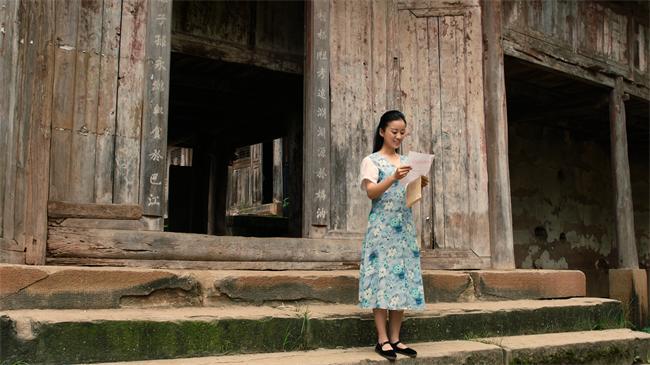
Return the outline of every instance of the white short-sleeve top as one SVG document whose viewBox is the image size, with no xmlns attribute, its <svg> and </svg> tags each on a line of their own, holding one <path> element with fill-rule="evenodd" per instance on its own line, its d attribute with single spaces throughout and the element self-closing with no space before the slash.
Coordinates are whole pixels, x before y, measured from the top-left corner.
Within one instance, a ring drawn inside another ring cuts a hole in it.
<svg viewBox="0 0 650 365">
<path fill-rule="evenodd" d="M 362 160 L 361 165 L 359 179 L 360 185 L 362 190 L 365 190 L 365 179 L 373 183 L 377 183 L 379 176 L 379 170 L 378 168 L 371 159 L 370 156 L 367 156 Z"/>
</svg>

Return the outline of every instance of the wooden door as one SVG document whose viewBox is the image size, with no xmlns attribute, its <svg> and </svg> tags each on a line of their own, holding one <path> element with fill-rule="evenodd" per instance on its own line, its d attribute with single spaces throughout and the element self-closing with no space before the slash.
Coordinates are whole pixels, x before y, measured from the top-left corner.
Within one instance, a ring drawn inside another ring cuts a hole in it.
<svg viewBox="0 0 650 365">
<path fill-rule="evenodd" d="M 404 154 L 411 150 L 432 153 L 436 155 L 430 176 L 432 184 L 424 190 L 424 198 L 415 211 L 422 248 L 435 251 L 460 252 L 466 261 L 458 266 L 477 266 L 480 257 L 489 258 L 489 237 L 486 150 L 484 132 L 482 69 L 482 46 L 479 2 L 456 2 L 452 5 L 437 1 L 404 1 L 397 4 L 399 82 L 398 103 L 407 116 L 410 135 L 404 146 Z M 475 259 L 476 264 L 470 264 L 468 259 Z"/>
</svg>

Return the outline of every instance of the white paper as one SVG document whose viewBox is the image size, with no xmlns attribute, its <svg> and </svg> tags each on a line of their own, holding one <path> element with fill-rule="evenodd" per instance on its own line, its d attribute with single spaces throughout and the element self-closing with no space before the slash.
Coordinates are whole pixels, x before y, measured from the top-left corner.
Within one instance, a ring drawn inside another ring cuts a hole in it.
<svg viewBox="0 0 650 365">
<path fill-rule="evenodd" d="M 404 186 L 417 179 L 418 177 L 427 175 L 431 167 L 432 162 L 434 158 L 434 154 L 429 154 L 410 151 L 407 156 L 408 160 L 408 164 L 412 169 L 405 177 L 400 180 L 400 184 Z"/>
</svg>

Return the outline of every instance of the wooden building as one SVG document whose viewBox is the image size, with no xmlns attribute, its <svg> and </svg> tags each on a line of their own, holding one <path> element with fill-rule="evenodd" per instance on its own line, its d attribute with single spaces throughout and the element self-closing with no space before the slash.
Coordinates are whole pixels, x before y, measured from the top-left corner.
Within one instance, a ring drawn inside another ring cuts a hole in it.
<svg viewBox="0 0 650 365">
<path fill-rule="evenodd" d="M 423 0 L 386 0 L 240 1 L 106 0 L 72 1 L 0 0 L 0 172 L 0 257 L 3 262 L 34 264 L 128 265 L 227 268 L 325 268 L 354 266 L 366 223 L 369 202 L 357 185 L 360 160 L 371 151 L 371 141 L 378 118 L 386 109 L 400 109 L 407 115 L 410 134 L 404 149 L 436 154 L 424 200 L 414 208 L 424 264 L 428 268 L 515 268 L 508 146 L 508 119 L 511 113 L 523 113 L 541 87 L 557 98 L 575 98 L 574 103 L 550 104 L 562 110 L 605 110 L 611 125 L 612 192 L 617 245 L 622 267 L 638 266 L 627 151 L 625 107 L 647 144 L 649 26 L 647 2 Z M 231 236 L 234 222 L 225 215 L 239 201 L 234 186 L 251 177 L 258 205 L 283 203 L 279 217 L 251 217 L 242 227 L 270 227 L 286 238 L 256 239 Z M 254 152 L 249 159 L 260 158 L 245 175 L 234 154 L 243 148 Z M 171 162 L 171 151 L 191 151 L 191 165 Z M 506 79 L 513 82 L 506 97 Z"/>
</svg>

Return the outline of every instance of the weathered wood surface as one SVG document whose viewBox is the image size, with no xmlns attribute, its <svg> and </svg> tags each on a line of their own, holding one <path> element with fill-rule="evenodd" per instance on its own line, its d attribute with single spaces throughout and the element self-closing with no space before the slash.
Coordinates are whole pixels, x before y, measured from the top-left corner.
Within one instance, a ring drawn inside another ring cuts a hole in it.
<svg viewBox="0 0 650 365">
<path fill-rule="evenodd" d="M 100 203 L 113 203 L 113 185 L 114 157 L 117 99 L 118 72 L 120 37 L 121 8 L 122 0 L 104 0 L 101 36 L 100 65 L 99 76 L 99 91 L 97 111 L 97 131 L 95 152 L 94 200 L 91 202 Z"/>
<path fill-rule="evenodd" d="M 214 2 L 173 2 L 172 51 L 230 62 L 243 63 L 280 71 L 301 74 L 303 67 L 303 24 L 298 20 L 303 18 L 304 6 L 298 2 Z"/>
<path fill-rule="evenodd" d="M 208 40 L 185 34 L 172 34 L 172 51 L 190 55 L 209 58 L 222 61 L 247 64 L 265 68 L 272 70 L 297 74 L 302 74 L 303 68 L 303 57 L 297 55 L 261 49 L 251 49 L 245 46 L 236 44 L 230 44 L 212 40 Z"/>
<path fill-rule="evenodd" d="M 631 4 L 625 6 L 623 11 L 614 11 L 611 4 L 595 2 L 555 1 L 542 2 L 506 1 L 503 6 L 505 53 L 514 56 L 592 81 L 612 87 L 615 79 L 610 75 L 620 75 L 626 79 L 625 91 L 645 99 L 650 99 L 649 91 L 650 81 L 647 76 L 647 46 L 648 22 L 639 22 Z"/>
<path fill-rule="evenodd" d="M 55 65 L 53 124 L 52 133 L 52 167 L 50 171 L 50 195 L 53 199 L 88 203 L 97 202 L 111 203 L 113 198 L 113 178 L 118 59 L 122 5 L 120 0 L 69 1 L 57 3 Z"/>
<path fill-rule="evenodd" d="M 110 218 L 106 219 L 78 218 L 50 218 L 48 223 L 50 227 L 55 227 L 59 226 L 64 227 L 73 227 L 84 228 L 103 229 L 130 230 L 150 230 L 150 224 L 142 218 L 137 220 L 133 219 L 122 219 Z"/>
<path fill-rule="evenodd" d="M 482 46 L 480 12 L 478 6 L 440 7 L 432 6 L 434 17 L 425 11 L 420 18 L 411 10 L 399 10 L 399 52 L 400 73 L 399 77 L 400 103 L 410 121 L 408 128 L 411 132 L 405 143 L 404 149 L 436 154 L 430 177 L 433 186 L 427 188 L 422 202 L 416 209 L 423 247 L 461 248 L 471 250 L 480 256 L 490 256 L 489 241 L 487 170 L 483 101 Z"/>
<path fill-rule="evenodd" d="M 508 131 L 505 88 L 503 50 L 501 42 L 502 26 L 502 0 L 483 0 L 482 5 L 482 24 L 484 44 L 484 67 L 485 107 L 487 154 L 489 205 L 489 221 L 491 262 L 494 269 L 515 269 L 509 168 L 508 151 Z"/>
<path fill-rule="evenodd" d="M 20 90 L 18 82 L 19 59 L 21 52 L 19 47 L 21 32 L 25 32 L 26 22 L 20 22 L 19 2 L 11 0 L 1 0 L 0 5 L 0 25 L 5 30 L 0 39 L 0 82 L 3 86 L 0 90 L 0 236 L 9 239 L 14 239 L 14 218 L 16 163 L 16 150 L 15 145 L 18 130 L 17 117 L 17 102 Z"/>
<path fill-rule="evenodd" d="M 75 86 L 77 43 L 78 36 L 77 34 L 81 3 L 80 1 L 68 1 L 57 4 L 55 23 L 55 31 L 56 41 L 55 56 L 54 95 L 52 117 L 51 165 L 50 174 L 50 198 L 56 200 L 65 200 L 71 196 L 71 163 L 82 156 L 74 155 L 72 149 L 72 139 L 74 123 L 74 112 L 76 103 L 75 96 Z"/>
<path fill-rule="evenodd" d="M 616 241 L 618 256 L 618 263 L 617 268 L 637 269 L 639 263 L 637 251 L 634 227 L 634 216 L 629 164 L 625 109 L 623 87 L 623 79 L 618 77 L 615 86 L 610 93 L 610 128 L 611 150 L 612 178 L 614 194 L 614 202 Z"/>
<path fill-rule="evenodd" d="M 147 75 L 145 82 L 142 122 L 143 137 L 141 142 L 140 185 L 139 199 L 145 213 L 150 216 L 162 217 L 165 212 L 165 206 L 164 183 L 167 171 L 167 149 L 168 105 L 170 81 L 170 44 L 161 42 L 162 38 L 170 40 L 171 29 L 172 3 L 167 1 L 148 1 L 148 6 L 146 24 L 146 61 L 144 67 L 144 74 Z"/>
<path fill-rule="evenodd" d="M 23 244 L 19 243 L 12 239 L 0 238 L 0 263 L 19 264 L 25 264 L 25 248 Z"/>
<path fill-rule="evenodd" d="M 434 144 L 432 142 L 434 128 L 433 123 L 440 122 L 439 89 L 437 83 L 440 78 L 438 44 L 438 18 L 417 18 L 409 11 L 399 11 L 399 59 L 401 67 L 400 84 L 402 110 L 406 115 L 409 134 L 403 145 L 403 154 L 412 151 L 427 153 L 433 153 Z M 421 247 L 433 248 L 432 197 L 432 184 L 422 190 L 422 200 L 412 208 L 416 224 Z M 434 181 L 432 177 L 434 171 L 441 170 L 435 166 L 429 175 L 430 180 Z M 432 80 L 435 80 L 434 87 L 430 88 Z M 435 187 L 442 187 L 441 183 Z"/>
<path fill-rule="evenodd" d="M 194 261 L 172 260 L 148 260 L 114 259 L 78 258 L 47 258 L 47 264 L 56 265 L 101 266 L 122 267 L 136 267 L 178 269 L 209 270 L 350 270 L 359 268 L 358 262 L 298 262 L 276 261 Z"/>
<path fill-rule="evenodd" d="M 25 264 L 44 264 L 47 238 L 47 215 L 46 211 L 49 185 L 48 176 L 49 172 L 51 129 L 51 119 L 53 90 L 54 64 L 54 10 L 55 4 L 51 2 L 36 2 L 30 3 L 31 9 L 27 18 L 30 35 L 25 56 L 26 72 L 30 79 L 31 87 L 27 89 L 33 96 L 29 108 L 29 114 L 25 116 L 28 123 L 25 130 L 27 136 L 26 145 L 25 185 L 24 206 L 24 224 Z"/>
<path fill-rule="evenodd" d="M 102 1 L 98 0 L 80 2 L 79 16 L 77 30 L 76 51 L 73 51 L 76 61 L 74 69 L 74 87 L 72 125 L 70 151 L 70 170 L 67 183 L 69 190 L 66 196 L 56 198 L 63 200 L 85 202 L 94 202 L 95 160 L 95 153 L 97 126 L 97 112 L 99 92 L 99 81 L 100 57 L 103 8 Z M 73 92 L 70 90 L 57 90 L 61 92 Z"/>
<path fill-rule="evenodd" d="M 326 128 L 331 146 L 327 151 L 331 152 L 329 167 L 324 171 L 331 191 L 326 191 L 327 213 L 331 214 L 329 221 L 330 234 L 351 233 L 362 236 L 366 227 L 370 201 L 360 188 L 358 178 L 361 160 L 372 151 L 372 140 L 376 126 L 382 113 L 386 111 L 387 70 L 386 65 L 386 44 L 381 43 L 386 35 L 387 8 L 389 1 L 343 1 L 335 0 L 331 2 L 330 29 L 330 60 L 331 110 L 330 127 Z M 310 195 L 306 195 L 305 209 L 309 200 L 314 198 L 316 191 L 311 190 Z M 318 171 L 311 165 L 306 167 L 305 172 L 313 174 Z M 306 177 L 310 184 L 319 178 L 312 176 Z M 318 136 L 318 129 L 308 132 L 313 136 Z"/>
<path fill-rule="evenodd" d="M 213 236 L 164 232 L 87 229 L 68 227 L 49 227 L 48 257 L 55 258 L 73 257 L 81 258 L 155 260 L 220 261 L 293 261 L 307 262 L 312 261 L 347 261 L 360 256 L 360 244 L 358 240 L 298 239 Z"/>
<path fill-rule="evenodd" d="M 122 4 L 121 21 L 121 34 L 119 56 L 119 65 L 117 111 L 115 144 L 114 159 L 115 159 L 113 189 L 113 203 L 133 204 L 139 202 L 140 173 L 141 127 L 143 108 L 143 94 L 145 85 L 144 76 L 147 5 L 147 0 L 124 0 Z M 170 40 L 161 35 L 158 42 L 167 44 Z"/>
<path fill-rule="evenodd" d="M 141 219 L 143 212 L 141 205 L 111 204 L 103 204 L 81 203 L 57 201 L 49 201 L 47 205 L 47 213 L 50 218 L 89 218 L 112 219 Z"/>
<path fill-rule="evenodd" d="M 398 8 L 412 10 L 421 9 L 429 11 L 434 11 L 438 10 L 448 14 L 452 14 L 465 7 L 473 7 L 479 5 L 479 0 L 397 0 Z"/>
<path fill-rule="evenodd" d="M 331 134 L 336 128 L 330 122 L 332 100 L 330 89 L 335 87 L 330 77 L 331 39 L 333 39 L 330 24 L 330 10 L 330 3 L 326 1 L 315 1 L 310 3 L 305 15 L 306 21 L 306 38 L 307 46 L 306 53 L 304 106 L 306 123 L 310 127 L 305 132 L 304 158 L 307 168 L 303 170 L 303 178 L 305 182 L 305 202 L 303 215 L 306 232 L 311 237 L 319 237 L 329 228 L 335 206 L 330 204 L 332 194 L 336 194 L 331 190 L 335 180 L 332 172 L 333 154 L 330 140 L 334 138 Z M 344 196 L 340 196 L 337 203 L 345 206 Z M 354 2 L 354 4 L 364 4 L 364 2 Z"/>
</svg>

